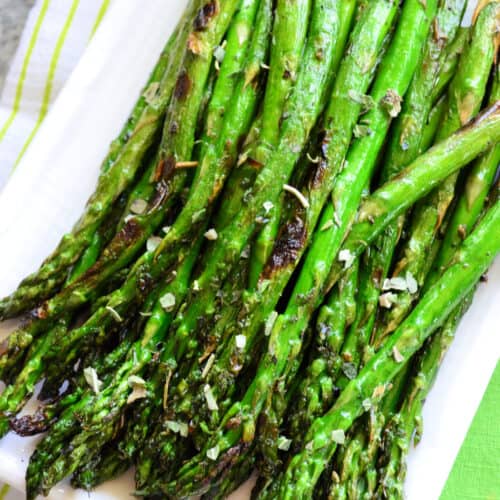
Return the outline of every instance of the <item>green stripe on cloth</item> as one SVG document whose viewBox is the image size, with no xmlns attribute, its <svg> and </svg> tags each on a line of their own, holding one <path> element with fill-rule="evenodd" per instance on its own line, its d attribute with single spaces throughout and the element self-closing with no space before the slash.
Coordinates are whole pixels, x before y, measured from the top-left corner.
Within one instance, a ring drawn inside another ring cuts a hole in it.
<svg viewBox="0 0 500 500">
<path fill-rule="evenodd" d="M 36 124 L 22 148 L 15 163 L 14 168 L 16 167 L 35 136 L 45 117 L 48 111 L 53 87 L 54 78 L 61 52 L 63 47 L 80 1 L 81 0 L 73 0 L 68 15 L 58 39 L 50 62 L 48 75 L 44 91 L 43 98 L 38 118 Z"/>
<path fill-rule="evenodd" d="M 500 500 L 500 363 L 499 361 L 464 441 L 461 447 L 440 498 L 440 500 Z"/>
<path fill-rule="evenodd" d="M 0 131 L 0 142 L 4 138 L 10 126 L 14 120 L 19 110 L 29 63 L 40 32 L 41 27 L 49 6 L 51 0 L 45 0 L 42 5 L 29 42 L 27 51 L 24 58 L 18 82 L 16 88 L 16 93 L 12 110 L 10 115 Z"/>
<path fill-rule="evenodd" d="M 103 2 L 100 8 L 95 22 L 91 32 L 90 38 L 92 38 L 93 37 L 101 22 L 105 15 L 110 4 L 110 0 L 103 0 Z"/>
</svg>

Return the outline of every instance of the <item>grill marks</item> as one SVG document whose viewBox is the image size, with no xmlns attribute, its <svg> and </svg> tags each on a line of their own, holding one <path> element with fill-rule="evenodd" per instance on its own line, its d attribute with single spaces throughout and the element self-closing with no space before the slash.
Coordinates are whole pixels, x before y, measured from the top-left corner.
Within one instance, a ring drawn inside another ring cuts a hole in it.
<svg viewBox="0 0 500 500">
<path fill-rule="evenodd" d="M 288 266 L 294 264 L 299 256 L 301 251 L 306 243 L 307 235 L 307 231 L 305 223 L 300 217 L 296 217 L 292 221 L 286 224 L 281 230 L 274 247 L 273 252 L 269 259 L 263 274 L 263 279 L 269 279 L 278 270 Z"/>
<path fill-rule="evenodd" d="M 174 98 L 178 100 L 184 100 L 189 94 L 191 90 L 192 86 L 192 82 L 186 70 L 182 70 L 177 79 L 174 91 Z"/>
<path fill-rule="evenodd" d="M 202 31 L 206 29 L 212 18 L 218 14 L 219 10 L 218 2 L 217 0 L 213 0 L 206 3 L 198 12 L 194 20 L 193 24 L 195 31 Z"/>
</svg>

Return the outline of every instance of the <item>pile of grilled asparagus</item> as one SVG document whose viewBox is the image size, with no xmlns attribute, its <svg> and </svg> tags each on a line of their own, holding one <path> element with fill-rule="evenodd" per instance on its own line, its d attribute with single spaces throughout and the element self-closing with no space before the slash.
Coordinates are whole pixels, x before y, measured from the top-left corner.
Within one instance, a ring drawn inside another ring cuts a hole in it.
<svg viewBox="0 0 500 500">
<path fill-rule="evenodd" d="M 23 436 L 46 432 L 29 461 L 26 478 L 27 498 L 46 493 L 68 475 L 76 487 L 91 489 L 135 466 L 137 496 L 172 498 L 224 498 L 256 472 L 255 499 L 351 498 L 402 498 L 407 450 L 421 434 L 421 409 L 443 357 L 482 277 L 500 250 L 500 186 L 495 180 L 500 159 L 500 75 L 497 63 L 500 19 L 500 2 L 481 1 L 471 28 L 460 28 L 467 0 L 191 0 L 128 120 L 103 163 L 95 191 L 76 225 L 35 273 L 25 279 L 12 295 L 0 301 L 1 319 L 23 315 L 23 324 L 0 345 L 0 379 L 7 385 L 0 395 L 0 436 L 12 430 Z M 36 391 L 40 405 L 34 414 L 20 416 L 20 411 Z"/>
</svg>

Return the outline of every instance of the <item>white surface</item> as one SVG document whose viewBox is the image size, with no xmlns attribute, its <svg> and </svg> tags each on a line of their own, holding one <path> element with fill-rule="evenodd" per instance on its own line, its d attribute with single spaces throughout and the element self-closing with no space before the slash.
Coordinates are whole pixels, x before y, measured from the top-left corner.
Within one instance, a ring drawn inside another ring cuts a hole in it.
<svg viewBox="0 0 500 500">
<path fill-rule="evenodd" d="M 43 114 L 42 102 L 47 98 L 49 103 L 53 102 L 86 48 L 103 0 L 87 0 L 78 3 L 77 7 L 73 10 L 75 2 L 66 0 L 51 0 L 48 5 L 25 75 L 18 112 L 0 143 L 0 191 L 6 181 L 13 167 Z M 31 41 L 34 26 L 39 17 L 44 0 L 37 0 L 29 16 L 14 58 L 10 66 L 0 100 L 0 129 L 9 117 L 19 89 L 18 85 Z M 74 13 L 64 38 L 64 42 L 58 55 L 54 73 L 49 72 L 57 46 L 61 43 L 62 28 L 69 17 L 70 12 Z M 46 86 L 50 80 L 50 87 Z"/>
<path fill-rule="evenodd" d="M 40 262 L 79 216 L 86 200 L 94 187 L 100 164 L 110 142 L 121 127 L 161 49 L 186 3 L 181 1 L 148 0 L 147 10 L 138 0 L 121 0 L 113 5 L 101 28 L 64 89 L 23 161 L 0 198 L 0 263 L 9 263 L 9 267 L 0 269 L 0 297 L 11 292 L 23 276 L 37 268 Z M 500 302 L 500 260 L 490 272 L 490 283 L 481 286 L 470 312 L 464 318 L 454 343 L 425 406 L 425 431 L 421 445 L 410 454 L 406 496 L 410 500 L 432 500 L 438 498 L 448 474 L 500 354 L 496 307 Z M 9 435 L 0 442 L 0 481 L 5 481 L 22 490 L 24 472 L 33 441 Z M 131 476 L 100 488 L 91 498 L 126 498 L 132 489 Z M 52 499 L 88 498 L 87 493 L 75 492 L 60 484 L 51 494 Z M 9 326 L 0 324 L 0 336 Z M 23 494 L 11 493 L 9 498 L 20 498 Z M 246 498 L 248 494 L 240 493 L 238 498 Z"/>
</svg>

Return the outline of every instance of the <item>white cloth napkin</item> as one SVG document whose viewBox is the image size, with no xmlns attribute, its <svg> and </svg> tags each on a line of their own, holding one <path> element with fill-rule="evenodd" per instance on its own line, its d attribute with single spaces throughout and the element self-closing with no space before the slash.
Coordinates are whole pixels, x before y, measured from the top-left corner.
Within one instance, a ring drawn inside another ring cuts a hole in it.
<svg viewBox="0 0 500 500">
<path fill-rule="evenodd" d="M 72 71 L 79 60 L 89 41 L 106 12 L 111 0 L 38 0 L 30 13 L 17 50 L 6 78 L 4 87 L 0 100 L 0 190 L 6 182 L 13 168 L 17 165 L 37 133 L 49 109 Z"/>
</svg>

